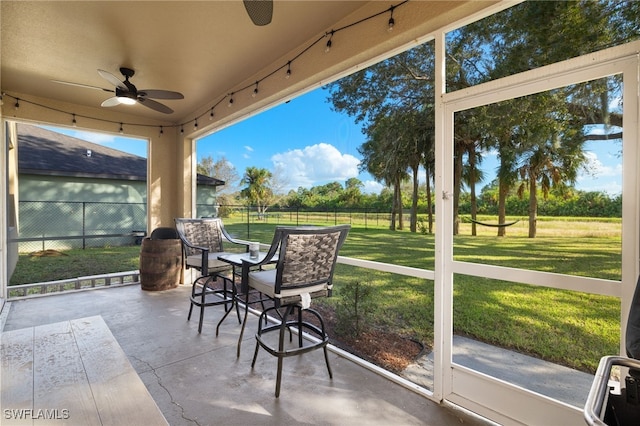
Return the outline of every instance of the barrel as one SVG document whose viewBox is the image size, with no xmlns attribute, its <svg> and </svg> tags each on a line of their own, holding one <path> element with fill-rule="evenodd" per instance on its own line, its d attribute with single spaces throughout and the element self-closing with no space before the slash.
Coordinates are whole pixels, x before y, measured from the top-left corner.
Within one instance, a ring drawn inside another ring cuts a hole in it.
<svg viewBox="0 0 640 426">
<path fill-rule="evenodd" d="M 177 239 L 158 239 L 144 238 L 141 245 L 140 258 L 140 281 L 142 290 L 155 291 L 164 290 L 177 287 L 180 281 L 181 275 L 182 261 L 181 240 Z"/>
</svg>

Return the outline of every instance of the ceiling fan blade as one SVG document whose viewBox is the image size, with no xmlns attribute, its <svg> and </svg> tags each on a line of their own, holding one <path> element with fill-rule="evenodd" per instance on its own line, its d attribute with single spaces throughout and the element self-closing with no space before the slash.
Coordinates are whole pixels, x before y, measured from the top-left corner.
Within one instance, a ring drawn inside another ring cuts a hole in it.
<svg viewBox="0 0 640 426">
<path fill-rule="evenodd" d="M 115 76 L 112 74 L 106 71 L 99 69 L 98 70 L 98 74 L 105 79 L 115 86 L 119 88 L 124 90 L 128 90 L 127 86 Z"/>
<path fill-rule="evenodd" d="M 255 25 L 259 26 L 263 26 L 267 25 L 271 23 L 273 12 L 273 0 L 243 0 L 244 5 L 247 12 L 249 16 Z"/>
<path fill-rule="evenodd" d="M 142 97 L 139 97 L 138 100 L 141 104 L 147 107 L 156 111 L 161 112 L 166 114 L 170 114 L 174 112 L 173 110 L 165 105 L 150 99 Z"/>
<path fill-rule="evenodd" d="M 88 85 L 77 83 L 69 82 L 58 80 L 51 80 L 52 82 L 62 84 L 92 89 L 108 92 L 114 93 L 114 90 L 102 88 L 100 87 Z"/>
<path fill-rule="evenodd" d="M 121 104 L 118 98 L 116 97 L 111 97 L 102 102 L 101 106 L 104 107 L 113 107 Z"/>
<path fill-rule="evenodd" d="M 178 92 L 163 90 L 158 90 L 148 89 L 138 91 L 138 95 L 144 97 L 158 99 L 184 99 L 184 95 Z"/>
</svg>

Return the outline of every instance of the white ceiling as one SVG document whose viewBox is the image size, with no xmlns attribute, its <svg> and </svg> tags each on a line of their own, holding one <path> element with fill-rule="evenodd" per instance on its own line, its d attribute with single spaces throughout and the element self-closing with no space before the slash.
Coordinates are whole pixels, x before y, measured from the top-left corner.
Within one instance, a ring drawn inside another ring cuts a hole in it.
<svg viewBox="0 0 640 426">
<path fill-rule="evenodd" d="M 140 105 L 113 107 L 132 115 L 177 122 L 207 104 L 284 55 L 330 29 L 332 25 L 367 3 L 360 1 L 275 1 L 272 22 L 266 26 L 257 26 L 252 23 L 241 1 L 175 1 L 171 2 L 91 1 L 6 1 L 1 2 L 1 83 L 3 92 L 24 94 L 76 104 L 96 107 L 113 94 L 98 90 L 55 83 L 52 79 L 112 89 L 109 83 L 97 74 L 97 69 L 103 69 L 121 78 L 119 67 L 124 66 L 134 68 L 136 75 L 130 80 L 140 89 L 161 89 L 182 92 L 185 100 L 160 100 L 176 112 L 168 116 Z M 380 7 L 390 7 L 387 3 L 380 3 Z"/>
</svg>

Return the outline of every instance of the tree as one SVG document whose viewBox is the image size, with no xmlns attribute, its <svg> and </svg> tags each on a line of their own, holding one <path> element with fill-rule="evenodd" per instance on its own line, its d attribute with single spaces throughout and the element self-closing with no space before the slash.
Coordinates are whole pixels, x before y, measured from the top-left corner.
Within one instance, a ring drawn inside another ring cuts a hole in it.
<svg viewBox="0 0 640 426">
<path fill-rule="evenodd" d="M 470 188 L 471 219 L 475 221 L 477 218 L 477 207 L 476 184 L 482 181 L 484 177 L 483 171 L 478 167 L 482 160 L 482 158 L 476 150 L 476 146 L 472 146 L 467 153 L 468 157 L 467 165 L 463 170 L 462 178 L 464 183 Z M 472 221 L 472 235 L 477 236 L 476 223 Z"/>
<path fill-rule="evenodd" d="M 519 194 L 523 194 L 526 186 L 529 191 L 529 238 L 535 238 L 537 230 L 538 184 L 545 199 L 552 187 L 566 183 L 574 184 L 577 172 L 586 162 L 586 157 L 582 148 L 584 143 L 583 127 L 580 119 L 575 120 L 568 109 L 564 108 L 567 104 L 566 100 L 561 97 L 562 93 L 547 92 L 527 97 L 522 100 L 531 104 L 526 108 L 530 108 L 537 113 L 530 114 L 522 126 L 522 135 L 523 145 L 527 148 L 521 155 L 519 172 L 522 179 L 526 181 L 519 188 Z"/>
<path fill-rule="evenodd" d="M 471 187 L 479 178 L 473 175 L 482 159 L 478 154 L 487 149 L 495 149 L 499 157 L 499 223 L 504 223 L 506 215 L 506 197 L 518 182 L 518 172 L 523 172 L 542 186 L 568 184 L 581 164 L 579 141 L 588 139 L 577 130 L 587 124 L 621 124 L 621 117 L 608 111 L 611 93 L 619 93 L 620 81 L 616 76 L 561 89 L 549 95 L 549 101 L 537 107 L 531 100 L 516 99 L 496 105 L 456 113 L 454 125 L 454 233 L 457 233 L 459 201 L 465 166 L 463 158 L 467 158 Z M 447 90 L 456 90 L 546 65 L 640 38 L 640 2 L 601 1 L 525 2 L 452 32 L 447 37 Z M 374 177 L 394 189 L 394 204 L 397 211 L 403 173 L 410 169 L 415 177 L 416 142 L 424 143 L 419 155 L 428 175 L 429 138 L 416 139 L 421 133 L 432 135 L 434 126 L 429 124 L 434 102 L 433 71 L 434 57 L 432 43 L 427 43 L 329 85 L 329 99 L 335 110 L 347 113 L 363 124 L 363 130 L 369 139 L 358 149 L 364 158 L 363 165 Z M 525 170 L 519 162 L 547 157 L 545 171 L 535 172 L 538 167 L 531 163 Z M 561 138 L 566 150 L 541 149 L 544 144 L 553 145 L 554 138 Z M 531 207 L 535 206 L 538 191 L 530 191 Z M 530 226 L 535 227 L 535 209 L 530 209 Z M 560 165 L 567 169 L 558 174 L 551 171 Z M 506 228 L 498 227 L 498 235 L 505 235 Z M 414 184 L 413 216 L 416 193 Z"/>
<path fill-rule="evenodd" d="M 239 180 L 239 177 L 234 166 L 222 155 L 216 162 L 210 155 L 202 158 L 196 167 L 197 173 L 224 181 L 225 185 L 216 190 L 219 195 L 227 195 L 237 191 L 237 184 Z"/>
<path fill-rule="evenodd" d="M 358 151 L 367 158 L 363 167 L 379 181 L 392 186 L 394 190 L 394 205 L 391 228 L 395 229 L 395 216 L 400 213 L 398 229 L 402 229 L 402 208 L 400 183 L 408 176 L 407 170 L 411 170 L 413 179 L 410 226 L 411 232 L 416 232 L 418 197 L 418 172 L 425 154 L 430 149 L 426 146 L 433 141 L 434 118 L 433 111 L 434 98 L 433 85 L 434 43 L 427 43 L 333 83 L 328 86 L 330 93 L 329 99 L 335 111 L 342 111 L 355 117 L 357 122 L 363 122 L 363 131 L 371 139 L 378 139 L 375 143 L 364 143 Z M 366 153 L 370 149 L 383 149 L 380 153 Z"/>
<path fill-rule="evenodd" d="M 510 75 L 639 38 L 640 7 L 634 2 L 618 2 L 614 1 L 584 2 L 567 1 L 563 2 L 526 2 L 453 32 L 447 41 L 452 67 L 447 69 L 448 85 L 458 88 Z M 529 190 L 529 214 L 530 236 L 535 236 L 538 184 L 542 186 L 542 195 L 546 194 L 550 186 L 570 184 L 584 161 L 580 145 L 587 139 L 581 131 L 585 124 L 621 124 L 621 118 L 608 111 L 610 94 L 619 91 L 619 81 L 612 77 L 565 88 L 538 96 L 508 101 L 492 108 L 479 122 L 484 129 L 500 157 L 499 222 L 505 222 L 505 197 L 517 180 L 516 170 L 527 179 Z M 504 236 L 505 228 L 499 227 L 498 234 Z"/>
<path fill-rule="evenodd" d="M 399 123 L 387 119 L 379 119 L 378 124 L 367 129 L 369 138 L 358 150 L 363 157 L 360 167 L 368 171 L 378 180 L 384 182 L 386 186 L 393 187 L 392 213 L 390 226 L 390 230 L 403 229 L 401 184 L 408 176 L 406 163 L 402 157 L 397 128 L 393 127 Z M 396 226 L 396 215 L 399 219 Z"/>
<path fill-rule="evenodd" d="M 362 202 L 362 194 L 361 190 L 363 187 L 363 183 L 359 179 L 355 178 L 349 178 L 345 183 L 345 188 L 343 193 L 340 199 L 340 204 L 346 207 L 360 207 Z"/>
<path fill-rule="evenodd" d="M 266 169 L 253 167 L 248 167 L 241 181 L 241 185 L 246 185 L 246 187 L 241 190 L 241 196 L 247 199 L 248 203 L 256 207 L 258 212 L 258 217 L 261 219 L 266 212 L 272 200 L 273 192 L 270 186 L 270 181 L 272 177 L 272 173 Z"/>
</svg>

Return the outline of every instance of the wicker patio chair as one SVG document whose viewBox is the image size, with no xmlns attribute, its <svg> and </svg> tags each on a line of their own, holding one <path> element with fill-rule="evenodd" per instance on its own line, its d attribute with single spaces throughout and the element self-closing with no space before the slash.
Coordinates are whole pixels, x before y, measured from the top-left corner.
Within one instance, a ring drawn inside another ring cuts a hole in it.
<svg viewBox="0 0 640 426">
<path fill-rule="evenodd" d="M 248 247 L 248 243 L 233 239 L 226 231 L 220 218 L 191 219 L 187 218 L 175 218 L 177 232 L 182 242 L 184 264 L 187 269 L 193 268 L 201 273 L 193 282 L 190 300 L 190 306 L 187 320 L 190 320 L 194 305 L 200 308 L 198 331 L 201 334 L 204 315 L 204 308 L 210 306 L 225 305 L 225 312 L 229 312 L 235 304 L 238 318 L 240 323 L 240 314 L 235 301 L 236 290 L 232 278 L 220 273 L 232 270 L 231 265 L 218 259 L 219 255 L 231 253 L 224 251 L 223 242 L 245 246 L 246 251 Z M 216 326 L 216 335 L 218 335 L 220 324 L 226 316 Z M 216 285 L 217 281 L 222 281 L 221 287 Z"/>
<path fill-rule="evenodd" d="M 309 307 L 313 298 L 331 296 L 332 280 L 338 253 L 350 229 L 350 224 L 330 227 L 277 227 L 270 248 L 261 264 L 266 265 L 276 254 L 278 258 L 275 269 L 256 270 L 257 264 L 244 263 L 242 270 L 242 292 L 246 295 L 253 289 L 272 299 L 273 306 L 263 310 L 258 321 L 258 330 L 256 334 L 256 345 L 252 363 L 254 368 L 260 346 L 278 359 L 275 396 L 279 398 L 281 382 L 283 358 L 297 355 L 322 348 L 330 378 L 332 374 L 326 346 L 329 340 L 321 315 Z M 288 328 L 291 341 L 291 329 L 298 329 L 298 338 L 297 345 L 285 345 L 285 335 Z M 279 334 L 277 347 L 270 344 L 264 334 L 277 330 Z M 281 320 L 279 324 L 267 325 L 267 319 L 271 313 Z M 316 341 L 303 341 L 303 330 L 318 338 Z M 246 323 L 246 310 L 242 328 L 241 337 Z M 313 323 L 308 319 L 316 319 Z"/>
</svg>

